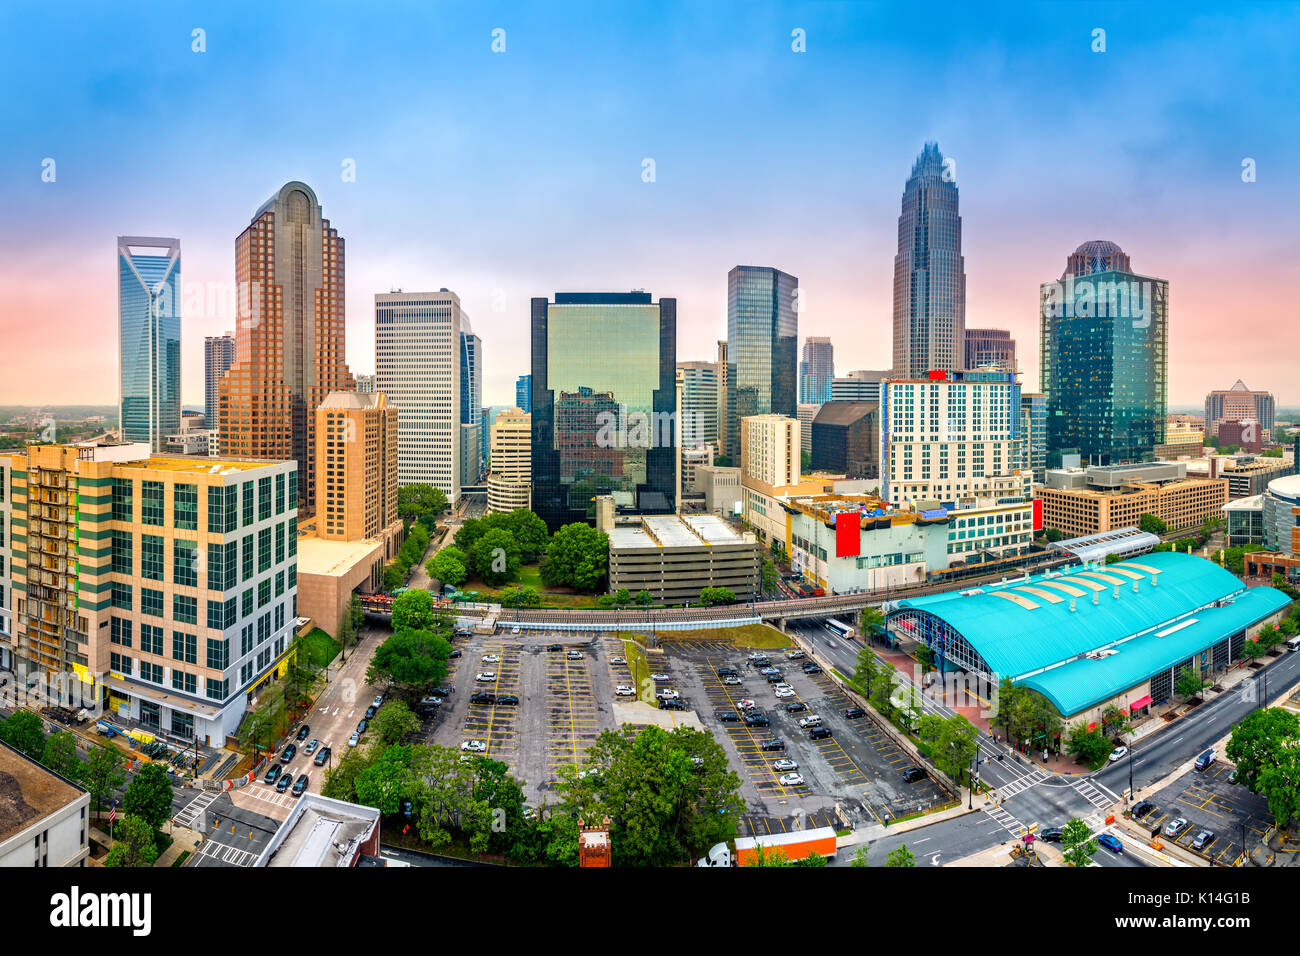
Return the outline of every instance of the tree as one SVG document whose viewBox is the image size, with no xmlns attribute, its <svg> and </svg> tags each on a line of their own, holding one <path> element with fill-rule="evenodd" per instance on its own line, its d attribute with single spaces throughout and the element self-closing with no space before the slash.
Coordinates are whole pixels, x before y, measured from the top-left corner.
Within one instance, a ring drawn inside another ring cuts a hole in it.
<svg viewBox="0 0 1300 956">
<path fill-rule="evenodd" d="M 810 474 L 812 470 L 812 455 L 807 451 L 801 451 L 801 474 Z"/>
<path fill-rule="evenodd" d="M 1098 730 L 1089 730 L 1085 724 L 1079 723 L 1072 728 L 1068 739 L 1067 750 L 1078 757 L 1084 763 L 1095 770 L 1103 764 L 1113 749 L 1113 743 Z"/>
<path fill-rule="evenodd" d="M 862 609 L 859 616 L 859 622 L 863 635 L 873 640 L 883 634 L 884 628 L 884 615 L 878 607 L 867 606 Z"/>
<path fill-rule="evenodd" d="M 1292 822 L 1300 818 L 1300 750 L 1293 739 L 1292 745 L 1283 749 L 1277 756 L 1276 761 L 1261 771 L 1258 782 L 1259 792 L 1264 794 L 1279 830 L 1289 826 Z"/>
<path fill-rule="evenodd" d="M 1101 724 L 1106 735 L 1113 738 L 1122 733 L 1131 731 L 1130 714 L 1112 704 L 1106 707 L 1101 716 Z"/>
<path fill-rule="evenodd" d="M 533 512 L 527 509 L 516 509 L 504 515 L 488 516 L 501 518 L 507 531 L 513 535 L 519 547 L 521 559 L 526 563 L 532 563 L 546 550 L 550 538 L 545 522 Z"/>
<path fill-rule="evenodd" d="M 531 586 L 518 586 L 503 591 L 501 595 L 501 602 L 503 606 L 517 608 L 535 608 L 541 606 L 541 596 L 537 589 Z"/>
<path fill-rule="evenodd" d="M 1139 530 L 1159 536 L 1166 534 L 1168 530 L 1167 523 L 1152 514 L 1148 513 L 1140 516 L 1139 523 Z"/>
<path fill-rule="evenodd" d="M 384 641 L 376 650 L 367 669 L 366 683 L 374 684 L 386 679 L 415 694 L 446 676 L 446 662 L 451 652 L 451 645 L 446 635 L 448 628 L 440 628 L 439 632 L 410 629 L 398 631 Z"/>
<path fill-rule="evenodd" d="M 881 668 L 874 654 L 869 647 L 864 646 L 858 651 L 857 664 L 853 677 L 853 683 L 858 691 L 865 696 L 869 695 L 876 678 Z"/>
<path fill-rule="evenodd" d="M 396 744 L 407 735 L 420 729 L 420 720 L 410 709 L 406 703 L 400 700 L 393 700 L 384 703 L 380 708 L 371 722 L 370 728 L 375 732 L 378 742 L 383 745 Z"/>
<path fill-rule="evenodd" d="M 39 761 L 45 751 L 45 735 L 41 718 L 33 712 L 26 710 L 16 710 L 10 717 L 0 723 L 0 740 L 29 757 Z"/>
<path fill-rule="evenodd" d="M 444 512 L 448 506 L 447 497 L 442 490 L 428 483 L 417 483 L 400 487 L 398 494 L 398 513 L 409 524 L 425 516 L 433 517 Z"/>
<path fill-rule="evenodd" d="M 734 594 L 730 589 L 723 587 L 704 587 L 700 593 L 700 600 L 703 605 L 710 606 L 734 603 L 736 599 Z"/>
<path fill-rule="evenodd" d="M 906 844 L 901 844 L 889 853 L 885 865 L 887 867 L 915 867 L 915 857 Z"/>
<path fill-rule="evenodd" d="M 412 767 L 414 748 L 407 746 L 388 746 L 381 751 L 377 758 L 353 777 L 353 785 L 358 803 L 376 808 L 386 815 L 393 815 L 400 812 L 404 801 L 417 799 L 420 791 L 419 780 Z"/>
<path fill-rule="evenodd" d="M 632 597 L 631 592 L 626 588 L 620 588 L 615 592 L 614 599 L 616 604 L 622 605 L 631 603 Z"/>
<path fill-rule="evenodd" d="M 76 749 L 76 737 L 70 732 L 64 731 L 53 733 L 46 739 L 41 763 L 49 769 L 68 779 L 79 782 L 83 772 L 83 766 Z"/>
<path fill-rule="evenodd" d="M 1282 642 L 1282 636 L 1274 624 L 1268 623 L 1263 626 L 1257 634 L 1256 641 L 1267 650 L 1272 648 Z"/>
<path fill-rule="evenodd" d="M 154 839 L 154 831 L 147 822 L 139 817 L 128 813 L 114 826 L 114 843 L 107 853 L 104 863 L 105 867 L 152 867 L 156 862 L 158 855 Z"/>
<path fill-rule="evenodd" d="M 379 758 L 379 748 L 367 747 L 347 748 L 331 769 L 327 770 L 324 783 L 321 791 L 324 796 L 349 802 L 359 802 L 356 789 L 357 778 Z"/>
<path fill-rule="evenodd" d="M 361 605 L 359 598 L 353 595 L 349 602 L 340 619 L 338 640 L 340 645 L 342 660 L 346 662 L 346 652 L 348 647 L 355 644 L 361 626 L 364 621 L 364 610 Z"/>
<path fill-rule="evenodd" d="M 173 787 L 162 763 L 148 763 L 137 772 L 126 790 L 123 802 L 123 813 L 139 817 L 155 831 L 159 831 L 172 814 Z"/>
<path fill-rule="evenodd" d="M 917 644 L 916 649 L 916 660 L 921 666 L 923 674 L 936 668 L 936 653 L 929 645 L 923 644 Z"/>
<path fill-rule="evenodd" d="M 1054 543 L 1060 541 L 1064 536 L 1060 530 L 1055 528 L 1047 528 L 1044 534 L 1047 541 Z"/>
<path fill-rule="evenodd" d="M 762 589 L 770 591 L 777 588 L 779 576 L 774 560 L 766 559 L 762 562 L 761 579 Z"/>
<path fill-rule="evenodd" d="M 463 583 L 468 577 L 467 565 L 468 557 L 455 546 L 449 546 L 440 551 L 426 563 L 426 570 L 430 577 L 438 580 L 441 584 L 457 586 Z"/>
<path fill-rule="evenodd" d="M 688 862 L 703 854 L 709 847 L 735 837 L 737 815 L 745 810 L 739 794 L 741 779 L 728 765 L 727 754 L 710 733 L 682 725 L 670 731 L 651 725 L 630 738 L 619 731 L 604 731 L 588 752 L 583 769 L 574 764 L 561 768 L 557 788 L 570 812 L 587 820 L 610 817 L 614 858 L 617 865 L 662 866 Z"/>
<path fill-rule="evenodd" d="M 731 467 L 731 457 L 724 455 L 717 455 L 714 459 L 714 467 Z"/>
<path fill-rule="evenodd" d="M 1267 649 L 1253 637 L 1243 641 L 1242 652 L 1244 656 L 1251 660 L 1255 660 L 1264 656 L 1267 654 Z"/>
<path fill-rule="evenodd" d="M 83 766 L 82 784 L 94 799 L 97 813 L 104 798 L 106 798 L 125 782 L 124 758 L 120 750 L 105 741 L 100 741 L 91 749 Z"/>
<path fill-rule="evenodd" d="M 1073 818 L 1064 826 L 1061 843 L 1064 858 L 1072 867 L 1086 867 L 1098 848 L 1097 840 L 1093 839 L 1088 824 L 1079 818 Z"/>
<path fill-rule="evenodd" d="M 487 584 L 495 587 L 517 577 L 522 563 L 520 547 L 513 536 L 506 530 L 499 528 L 491 528 L 476 541 L 470 552 L 471 561 L 478 576 Z"/>
<path fill-rule="evenodd" d="M 392 603 L 392 627 L 395 632 L 408 629 L 417 630 L 425 630 L 431 628 L 440 617 L 440 612 L 435 608 L 432 596 L 426 590 L 408 590 L 397 596 Z"/>
<path fill-rule="evenodd" d="M 1174 687 L 1175 693 L 1185 698 L 1190 698 L 1196 695 L 1204 688 L 1205 684 L 1199 669 L 1191 666 L 1185 666 L 1179 674 Z"/>
<path fill-rule="evenodd" d="M 542 580 L 549 585 L 566 585 L 582 591 L 595 592 L 603 585 L 607 572 L 609 543 L 607 535 L 582 522 L 576 522 L 561 527 L 552 537 L 545 557 L 540 568 Z"/>
<path fill-rule="evenodd" d="M 310 704 L 323 680 L 321 668 L 315 664 L 305 643 L 302 638 L 296 638 L 293 643 L 287 659 L 283 685 L 283 693 L 286 712 L 292 716 Z"/>
<path fill-rule="evenodd" d="M 1284 751 L 1295 746 L 1300 733 L 1300 716 L 1280 708 L 1263 708 L 1254 710 L 1233 726 L 1229 740 L 1225 748 L 1225 756 L 1236 764 L 1236 781 L 1253 793 L 1261 793 L 1261 778 L 1265 770 L 1278 764 Z"/>
<path fill-rule="evenodd" d="M 936 767 L 950 776 L 959 778 L 970 768 L 978 749 L 978 730 L 965 716 L 958 714 L 946 718 L 931 714 L 923 714 L 918 721 L 918 735 L 930 748 L 930 753 Z"/>
<path fill-rule="evenodd" d="M 850 865 L 852 867 L 869 867 L 869 845 L 864 843 L 859 845 L 852 858 Z"/>
<path fill-rule="evenodd" d="M 652 602 L 653 598 L 650 592 L 645 589 L 641 589 L 635 596 L 635 600 L 637 604 L 644 607 L 649 606 Z"/>
</svg>

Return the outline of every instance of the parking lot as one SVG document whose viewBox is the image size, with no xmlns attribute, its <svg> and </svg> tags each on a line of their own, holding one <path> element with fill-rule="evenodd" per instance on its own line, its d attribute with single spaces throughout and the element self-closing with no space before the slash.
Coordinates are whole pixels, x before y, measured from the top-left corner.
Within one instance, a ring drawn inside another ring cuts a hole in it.
<svg viewBox="0 0 1300 956">
<path fill-rule="evenodd" d="M 1165 843 L 1173 842 L 1189 850 L 1198 833 L 1203 829 L 1213 831 L 1214 837 L 1201 852 L 1213 862 L 1225 865 L 1237 865 L 1242 854 L 1242 833 L 1245 826 L 1246 846 L 1251 852 L 1259 849 L 1262 838 L 1271 825 L 1272 818 L 1264 798 L 1250 793 L 1245 787 L 1227 781 L 1234 767 L 1221 758 L 1204 771 L 1190 770 L 1150 798 L 1156 807 L 1137 822 L 1144 828 L 1161 827 L 1160 840 Z M 1189 823 L 1176 837 L 1168 837 L 1163 830 L 1170 822 L 1181 817 Z"/>
</svg>

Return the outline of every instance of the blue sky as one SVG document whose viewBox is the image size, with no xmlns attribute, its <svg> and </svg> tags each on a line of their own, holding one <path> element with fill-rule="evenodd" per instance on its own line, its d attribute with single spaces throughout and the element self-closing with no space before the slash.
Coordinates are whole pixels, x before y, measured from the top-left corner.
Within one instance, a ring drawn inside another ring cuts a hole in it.
<svg viewBox="0 0 1300 956">
<path fill-rule="evenodd" d="M 1287 4 L 1033 4 L 926 10 L 902 4 L 576 4 L 139 3 L 8 7 L 0 18 L 0 123 L 6 147 L 0 152 L 0 263 L 0 402 L 115 401 L 115 235 L 180 236 L 185 283 L 230 283 L 234 240 L 258 206 L 288 179 L 308 181 L 347 243 L 348 358 L 354 371 L 373 370 L 373 293 L 446 287 L 458 292 L 485 347 L 487 402 L 512 402 L 514 376 L 527 370 L 527 299 L 559 290 L 640 288 L 679 299 L 679 359 L 710 358 L 725 329 L 725 274 L 736 263 L 775 265 L 801 278 L 801 335 L 832 335 L 838 370 L 887 367 L 898 200 L 914 156 L 929 138 L 955 160 L 964 222 L 968 324 L 1009 327 L 1017 337 L 1027 387 L 1037 387 L 1037 285 L 1060 275 L 1067 254 L 1085 239 L 1110 238 L 1130 252 L 1135 270 L 1171 280 L 1171 401 L 1185 404 L 1238 378 L 1300 403 L 1292 361 L 1300 336 L 1289 294 L 1300 257 L 1297 115 L 1300 7 Z M 202 400 L 202 337 L 233 326 L 227 315 L 185 315 L 185 400 Z M 69 371 L 65 384 L 35 371 L 48 359 Z M 1257 161 L 1257 182 L 1241 182 L 1244 157 Z M 193 28 L 206 31 L 206 53 L 191 52 Z M 40 181 L 45 157 L 56 160 L 56 182 Z M 790 50 L 795 28 L 806 31 L 806 53 Z M 493 29 L 505 29 L 505 53 L 491 51 Z M 1105 29 L 1106 52 L 1092 52 L 1093 29 Z M 642 182 L 643 159 L 655 160 L 655 182 Z M 339 177 L 346 159 L 356 160 L 356 182 Z"/>
</svg>

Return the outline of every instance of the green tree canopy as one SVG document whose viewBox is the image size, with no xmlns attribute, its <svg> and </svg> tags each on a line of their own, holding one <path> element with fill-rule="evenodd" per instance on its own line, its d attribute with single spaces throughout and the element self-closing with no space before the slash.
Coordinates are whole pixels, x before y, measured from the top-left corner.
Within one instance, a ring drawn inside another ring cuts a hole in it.
<svg viewBox="0 0 1300 956">
<path fill-rule="evenodd" d="M 82 784 L 94 799 L 97 812 L 102 802 L 106 798 L 125 782 L 126 776 L 122 751 L 105 741 L 100 741 L 91 749 L 83 766 Z"/>
<path fill-rule="evenodd" d="M 445 585 L 459 586 L 468 578 L 467 556 L 454 546 L 448 546 L 440 551 L 426 563 L 426 572 L 433 578 Z"/>
<path fill-rule="evenodd" d="M 487 584 L 494 587 L 518 577 L 522 562 L 519 544 L 511 533 L 501 528 L 494 527 L 486 531 L 475 543 L 469 554 L 477 575 Z"/>
<path fill-rule="evenodd" d="M 404 629 L 394 633 L 377 648 L 367 669 L 366 677 L 367 683 L 378 683 L 386 679 L 414 694 L 443 679 L 447 671 L 446 663 L 451 651 L 450 642 L 443 633 L 425 630 Z"/>
<path fill-rule="evenodd" d="M 1115 745 L 1099 730 L 1088 730 L 1085 724 L 1080 723 L 1071 728 L 1067 746 L 1068 751 L 1094 770 L 1100 767 L 1106 760 Z"/>
<path fill-rule="evenodd" d="M 392 626 L 394 631 L 410 629 L 417 630 L 431 629 L 440 619 L 442 613 L 436 608 L 432 597 L 427 591 L 420 589 L 411 589 L 395 597 L 392 603 Z"/>
<path fill-rule="evenodd" d="M 1280 708 L 1264 708 L 1254 710 L 1233 726 L 1224 755 L 1236 765 L 1236 781 L 1254 793 L 1260 793 L 1261 776 L 1265 770 L 1280 763 L 1283 751 L 1295 746 L 1300 733 L 1300 716 Z"/>
<path fill-rule="evenodd" d="M 595 592 L 603 586 L 607 572 L 609 543 L 607 535 L 582 521 L 562 526 L 552 537 L 545 557 L 540 568 L 542 579 L 548 585 L 569 586 L 581 591 Z"/>
<path fill-rule="evenodd" d="M 1205 682 L 1202 677 L 1199 668 L 1194 668 L 1186 665 L 1179 673 L 1175 683 L 1175 693 L 1185 698 L 1190 698 L 1198 694 L 1205 687 Z"/>
<path fill-rule="evenodd" d="M 139 817 L 128 813 L 112 827 L 114 842 L 106 855 L 104 865 L 108 867 L 152 867 L 156 862 L 158 855 L 154 840 L 154 832 L 149 823 Z"/>
<path fill-rule="evenodd" d="M 171 815 L 174 788 L 162 763 L 147 763 L 136 773 L 127 788 L 123 802 L 124 813 L 137 816 L 156 831 L 160 830 Z"/>
<path fill-rule="evenodd" d="M 1139 529 L 1144 532 L 1157 535 L 1164 535 L 1168 530 L 1167 523 L 1152 514 L 1148 513 L 1140 516 L 1139 523 Z"/>
<path fill-rule="evenodd" d="M 1088 824 L 1080 818 L 1073 818 L 1063 827 L 1062 844 L 1063 856 L 1072 867 L 1086 867 L 1098 848 L 1097 842 L 1092 836 Z"/>
<path fill-rule="evenodd" d="M 44 754 L 45 744 L 45 735 L 41 718 L 36 714 L 27 710 L 16 710 L 10 717 L 0 722 L 0 740 L 29 757 L 39 761 Z"/>
<path fill-rule="evenodd" d="M 735 594 L 729 589 L 725 587 L 706 587 L 701 589 L 700 596 L 701 603 L 708 606 L 731 604 L 735 602 Z"/>
<path fill-rule="evenodd" d="M 371 724 L 378 740 L 383 745 L 396 744 L 407 735 L 420 729 L 420 721 L 405 702 L 400 700 L 392 700 L 386 702 L 381 706 Z"/>
<path fill-rule="evenodd" d="M 905 867 L 915 867 L 915 857 L 906 844 L 901 844 L 888 854 L 885 866 L 898 868 Z"/>
<path fill-rule="evenodd" d="M 400 487 L 398 494 L 398 514 L 409 523 L 426 516 L 436 516 L 444 512 L 449 504 L 445 493 L 435 486 L 427 483 L 417 483 Z"/>
<path fill-rule="evenodd" d="M 52 733 L 46 740 L 41 763 L 51 770 L 70 780 L 80 782 L 83 770 L 83 765 L 76 750 L 76 738 L 70 731 Z"/>
</svg>

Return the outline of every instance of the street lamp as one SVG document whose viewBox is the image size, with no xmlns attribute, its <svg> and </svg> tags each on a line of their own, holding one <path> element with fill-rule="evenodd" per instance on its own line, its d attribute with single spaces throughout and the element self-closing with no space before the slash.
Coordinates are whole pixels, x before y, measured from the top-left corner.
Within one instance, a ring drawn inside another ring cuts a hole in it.
<svg viewBox="0 0 1300 956">
<path fill-rule="evenodd" d="M 1128 752 L 1129 762 L 1129 800 L 1131 805 L 1135 796 L 1133 773 L 1133 750 L 1130 745 Z"/>
</svg>

